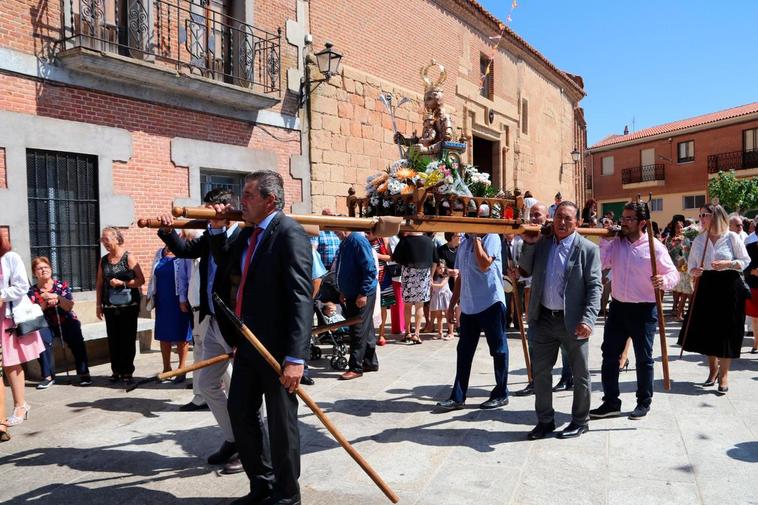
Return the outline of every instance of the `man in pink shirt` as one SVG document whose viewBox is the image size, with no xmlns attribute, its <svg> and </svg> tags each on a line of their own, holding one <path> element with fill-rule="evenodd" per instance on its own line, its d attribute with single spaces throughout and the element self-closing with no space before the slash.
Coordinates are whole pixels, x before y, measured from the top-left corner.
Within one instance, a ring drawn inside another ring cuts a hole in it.
<svg viewBox="0 0 758 505">
<path fill-rule="evenodd" d="M 621 233 L 619 237 L 603 239 L 600 244 L 602 269 L 612 269 L 612 299 L 605 327 L 602 348 L 602 381 L 604 394 L 602 406 L 590 411 L 590 419 L 620 416 L 621 401 L 619 397 L 619 361 L 627 339 L 632 338 L 635 355 L 637 379 L 637 406 L 628 418 L 641 419 L 649 412 L 653 393 L 653 341 L 658 322 L 656 304 L 655 289 L 671 290 L 678 282 L 679 275 L 664 245 L 658 240 L 653 240 L 657 265 L 657 276 L 652 276 L 649 244 L 646 229 L 647 223 L 644 204 L 630 202 L 624 206 L 621 221 Z"/>
</svg>

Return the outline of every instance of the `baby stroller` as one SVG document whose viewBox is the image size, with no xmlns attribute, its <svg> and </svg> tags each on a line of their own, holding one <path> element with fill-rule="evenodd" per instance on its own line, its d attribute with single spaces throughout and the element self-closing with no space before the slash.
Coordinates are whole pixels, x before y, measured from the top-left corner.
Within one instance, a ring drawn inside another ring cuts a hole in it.
<svg viewBox="0 0 758 505">
<path fill-rule="evenodd" d="M 349 347 L 347 343 L 349 340 L 349 330 L 345 326 L 336 330 L 330 331 L 317 335 L 311 337 L 310 356 L 311 360 L 322 359 L 322 349 L 318 346 L 323 345 L 332 345 L 332 350 L 330 361 L 331 367 L 336 370 L 345 370 L 348 366 L 348 361 L 346 356 L 349 352 Z M 340 306 L 340 295 L 336 288 L 335 273 L 330 271 L 324 278 L 314 302 L 314 311 L 316 318 L 317 326 L 324 326 L 328 324 L 327 319 L 323 311 L 325 305 L 330 302 Z"/>
</svg>

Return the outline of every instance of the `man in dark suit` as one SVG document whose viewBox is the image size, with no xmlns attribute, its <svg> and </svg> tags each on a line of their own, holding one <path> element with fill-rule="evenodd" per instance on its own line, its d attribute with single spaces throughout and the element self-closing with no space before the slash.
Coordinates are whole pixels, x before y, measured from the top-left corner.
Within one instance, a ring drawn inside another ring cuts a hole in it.
<svg viewBox="0 0 758 505">
<path fill-rule="evenodd" d="M 211 300 L 217 268 L 209 249 L 210 235 L 207 231 L 194 240 L 185 240 L 170 227 L 174 220 L 170 214 L 158 216 L 164 227 L 158 230 L 158 236 L 178 258 L 200 258 L 199 272 L 200 280 L 199 332 L 202 336 L 202 346 L 197 341 L 194 346 L 202 348 L 199 359 L 207 359 L 222 354 L 231 352 L 231 348 L 222 335 Z M 229 367 L 227 361 L 194 372 L 194 384 L 212 412 L 224 435 L 224 442 L 217 452 L 209 456 L 208 463 L 215 465 L 225 464 L 223 473 L 229 474 L 241 472 L 242 466 L 237 455 L 237 449 L 227 407 L 227 393 L 221 385 Z M 217 204 L 227 207 L 231 204 L 231 194 L 228 190 L 215 189 L 205 194 L 204 203 L 207 208 Z M 235 224 L 227 229 L 227 240 L 232 241 L 236 239 L 241 229 Z M 194 403 L 190 402 L 179 410 L 193 410 Z M 217 227 L 227 224 L 222 220 L 211 224 Z"/>
<path fill-rule="evenodd" d="M 571 423 L 559 433 L 559 438 L 570 438 L 579 436 L 588 430 L 591 385 L 588 363 L 589 339 L 597 317 L 602 289 L 599 251 L 597 246 L 577 233 L 576 205 L 568 200 L 557 205 L 551 234 L 541 238 L 537 235 L 523 234 L 524 244 L 518 266 L 532 278 L 529 311 L 529 326 L 535 329 L 531 351 L 535 393 L 535 408 L 539 422 L 527 437 L 532 440 L 539 439 L 555 430 L 554 411 L 552 404 L 551 373 L 560 347 L 565 345 L 574 381 L 574 392 Z"/>
<path fill-rule="evenodd" d="M 216 288 L 222 299 L 235 307 L 236 313 L 282 366 L 282 375 L 278 376 L 249 342 L 239 336 L 228 402 L 229 414 L 242 463 L 251 482 L 251 493 L 233 503 L 243 505 L 264 503 L 268 505 L 292 505 L 301 503 L 298 482 L 300 471 L 300 444 L 297 420 L 297 399 L 294 394 L 303 374 L 305 360 L 308 355 L 313 312 L 311 279 L 312 259 L 311 247 L 306 233 L 298 223 L 283 214 L 284 193 L 282 176 L 271 170 L 262 170 L 248 174 L 241 199 L 243 218 L 247 225 L 237 240 L 228 242 L 220 227 L 212 230 L 211 249 L 219 265 Z M 266 458 L 262 430 L 256 421 L 258 411 L 265 397 L 271 448 L 271 462 Z"/>
</svg>

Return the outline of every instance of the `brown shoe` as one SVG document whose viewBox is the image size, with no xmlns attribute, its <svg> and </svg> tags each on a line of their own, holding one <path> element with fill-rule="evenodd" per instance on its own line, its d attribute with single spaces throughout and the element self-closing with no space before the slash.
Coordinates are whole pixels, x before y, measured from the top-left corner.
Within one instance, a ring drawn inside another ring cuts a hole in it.
<svg viewBox="0 0 758 505">
<path fill-rule="evenodd" d="M 343 374 L 339 377 L 339 380 L 350 380 L 362 377 L 363 373 L 350 370 L 349 370 Z"/>
<path fill-rule="evenodd" d="M 241 461 L 239 456 L 235 456 L 226 463 L 222 469 L 221 473 L 227 475 L 240 473 L 244 471 Z"/>
</svg>

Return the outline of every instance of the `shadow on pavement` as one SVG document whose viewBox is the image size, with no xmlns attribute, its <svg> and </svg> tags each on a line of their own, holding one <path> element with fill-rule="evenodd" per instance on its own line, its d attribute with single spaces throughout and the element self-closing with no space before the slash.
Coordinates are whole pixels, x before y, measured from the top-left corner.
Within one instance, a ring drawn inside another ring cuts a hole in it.
<svg viewBox="0 0 758 505">
<path fill-rule="evenodd" d="M 68 404 L 66 406 L 76 409 L 94 408 L 106 411 L 117 412 L 128 412 L 141 413 L 144 417 L 153 418 L 158 417 L 156 412 L 169 411 L 177 410 L 176 404 L 172 400 L 166 399 L 152 399 L 133 396 L 131 397 L 115 397 L 99 399 L 91 402 L 76 402 Z"/>
<path fill-rule="evenodd" d="M 741 461 L 749 463 L 758 463 L 758 442 L 753 441 L 751 442 L 744 442 L 736 444 L 737 445 L 727 451 L 727 455 L 732 458 Z"/>
<path fill-rule="evenodd" d="M 66 503 L 78 503 L 90 505 L 109 505 L 125 503 L 170 505 L 174 504 L 201 505 L 212 505 L 222 503 L 228 503 L 229 499 L 225 497 L 187 498 L 180 498 L 166 492 L 141 488 L 130 484 L 112 486 L 108 487 L 90 488 L 75 484 L 50 484 L 18 496 L 5 503 L 9 505 L 27 503 L 37 505 L 60 505 Z"/>
</svg>

